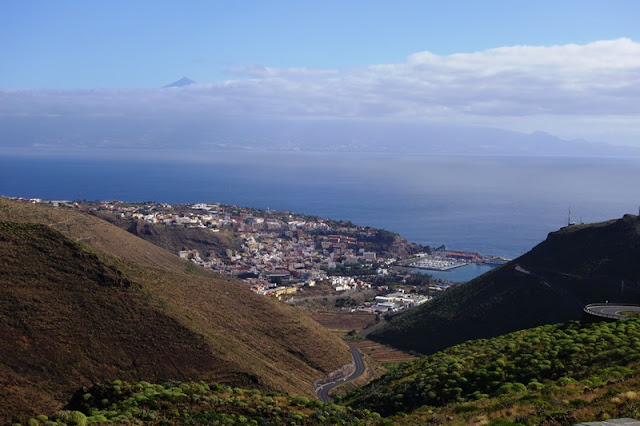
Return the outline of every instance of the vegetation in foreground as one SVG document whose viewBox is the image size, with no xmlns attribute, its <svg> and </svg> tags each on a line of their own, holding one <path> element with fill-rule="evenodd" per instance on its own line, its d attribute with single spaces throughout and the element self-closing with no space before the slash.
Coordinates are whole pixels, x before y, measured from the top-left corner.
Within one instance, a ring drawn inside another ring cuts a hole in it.
<svg viewBox="0 0 640 426">
<path fill-rule="evenodd" d="M 341 398 L 334 404 L 325 404 L 314 399 L 254 389 L 247 390 L 203 382 L 167 382 L 161 385 L 144 382 L 132 383 L 114 381 L 79 390 L 64 410 L 45 416 L 34 417 L 29 423 L 83 424 L 92 422 L 202 424 L 342 424 L 365 425 L 390 424 L 486 424 L 494 425 L 565 424 L 622 417 L 640 418 L 640 320 L 633 319 L 628 321 L 606 322 L 583 326 L 576 322 L 538 327 L 491 339 L 469 342 L 412 362 L 404 362 L 378 380 Z"/>
<path fill-rule="evenodd" d="M 374 409 L 383 415 L 410 413 L 424 406 L 439 407 L 462 403 L 456 410 L 476 411 L 493 403 L 481 402 L 497 398 L 496 403 L 527 401 L 529 406 L 534 407 L 535 423 L 560 412 L 567 414 L 592 402 L 581 397 L 610 384 L 635 378 L 640 369 L 640 320 L 623 321 L 598 323 L 584 326 L 577 322 L 543 326 L 517 332 L 487 340 L 470 341 L 412 362 L 403 363 L 379 379 L 343 398 L 342 403 L 361 409 Z M 568 399 L 568 403 L 554 406 L 552 399 Z M 633 406 L 627 414 L 637 415 Z M 627 395 L 635 403 L 636 396 Z"/>
<path fill-rule="evenodd" d="M 202 382 L 167 382 L 161 385 L 144 382 L 130 383 L 117 381 L 95 385 L 88 389 L 78 391 L 65 410 L 58 411 L 50 416 L 41 415 L 29 420 L 29 424 L 41 423 L 46 424 L 127 423 L 180 424 L 223 424 L 296 425 L 321 424 L 375 425 L 385 423 L 378 414 L 302 397 L 293 397 L 283 393 L 265 392 L 255 389 L 249 390 Z"/>
</svg>

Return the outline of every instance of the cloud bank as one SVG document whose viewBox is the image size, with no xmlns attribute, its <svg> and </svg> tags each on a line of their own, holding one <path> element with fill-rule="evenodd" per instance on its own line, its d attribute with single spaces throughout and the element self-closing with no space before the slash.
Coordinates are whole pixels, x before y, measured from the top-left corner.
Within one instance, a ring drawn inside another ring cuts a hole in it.
<svg viewBox="0 0 640 426">
<path fill-rule="evenodd" d="M 572 44 L 553 46 L 510 46 L 469 53 L 438 55 L 426 51 L 411 55 L 404 63 L 374 65 L 364 68 L 341 70 L 252 66 L 228 69 L 230 79 L 178 88 L 143 90 L 40 91 L 25 89 L 0 89 L 0 116 L 127 116 L 153 119 L 168 115 L 223 119 L 319 119 L 431 123 L 486 126 L 523 131 L 545 130 L 567 138 L 579 137 L 615 143 L 640 144 L 640 44 L 625 38 L 580 45 Z"/>
</svg>

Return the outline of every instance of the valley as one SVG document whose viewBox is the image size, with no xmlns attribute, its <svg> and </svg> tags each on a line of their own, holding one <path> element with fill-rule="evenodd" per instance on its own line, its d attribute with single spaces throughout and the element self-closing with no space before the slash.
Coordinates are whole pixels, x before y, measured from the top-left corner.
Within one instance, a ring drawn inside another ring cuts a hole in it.
<svg viewBox="0 0 640 426">
<path fill-rule="evenodd" d="M 441 424 L 498 424 L 502 418 L 517 424 L 559 424 L 620 416 L 637 416 L 635 387 L 640 358 L 637 319 L 587 324 L 578 323 L 584 304 L 601 301 L 634 303 L 639 296 L 637 263 L 638 217 L 630 215 L 605 223 L 567 227 L 552 234 L 530 252 L 466 284 L 434 290 L 441 283 L 426 276 L 380 274 L 373 285 L 330 296 L 336 289 L 324 282 L 302 288 L 293 296 L 267 297 L 251 290 L 251 284 L 201 267 L 195 257 L 178 256 L 186 246 L 215 258 L 240 249 L 247 241 L 239 229 L 203 230 L 138 222 L 136 217 L 104 217 L 87 205 L 68 206 L 0 199 L 0 258 L 4 264 L 0 278 L 3 346 L 0 353 L 0 395 L 5 403 L 0 410 L 0 422 L 57 422 L 76 425 L 85 422 L 261 422 L 265 424 L 412 424 L 430 422 Z M 329 228 L 323 235 L 362 239 L 363 253 L 375 253 L 378 261 L 413 247 L 397 235 L 383 243 L 378 230 L 324 220 Z M 433 299 L 392 316 L 352 307 L 399 289 L 408 296 L 421 294 Z M 278 238 L 303 247 L 304 233 L 287 226 Z M 382 269 L 366 267 L 366 262 L 343 264 L 340 272 Z M 355 381 L 343 380 L 353 373 Z"/>
<path fill-rule="evenodd" d="M 4 344 L 0 366 L 3 398 L 13 402 L 0 408 L 1 421 L 8 421 L 13 415 L 35 413 L 49 407 L 61 407 L 77 387 L 104 380 L 132 379 L 148 381 L 198 379 L 290 392 L 313 397 L 313 381 L 351 361 L 349 349 L 344 342 L 298 311 L 276 300 L 260 296 L 233 281 L 193 267 L 191 263 L 99 219 L 76 210 L 21 203 L 0 198 L 0 222 L 4 223 L 0 243 L 4 265 L 0 280 L 5 319 L 0 323 Z M 80 261 L 86 258 L 96 266 L 88 266 Z M 86 279 L 82 278 L 91 270 L 97 270 Z"/>
</svg>

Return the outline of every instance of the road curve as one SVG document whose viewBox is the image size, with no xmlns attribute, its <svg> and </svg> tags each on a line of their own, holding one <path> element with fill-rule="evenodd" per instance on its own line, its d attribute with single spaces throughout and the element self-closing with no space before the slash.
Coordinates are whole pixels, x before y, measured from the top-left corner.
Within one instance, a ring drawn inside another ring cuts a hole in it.
<svg viewBox="0 0 640 426">
<path fill-rule="evenodd" d="M 359 350 L 349 343 L 349 345 L 355 367 L 355 371 L 350 375 L 344 378 L 338 379 L 338 380 L 326 383 L 316 389 L 316 394 L 319 400 L 324 402 L 328 402 L 332 399 L 329 396 L 329 391 L 338 386 L 358 378 L 366 371 L 366 365 Z"/>
<path fill-rule="evenodd" d="M 636 305 L 625 305 L 611 304 L 605 303 L 603 304 L 592 304 L 588 305 L 583 309 L 586 313 L 597 316 L 614 319 L 626 319 L 629 317 L 625 317 L 619 314 L 621 312 L 640 312 L 640 306 Z"/>
</svg>

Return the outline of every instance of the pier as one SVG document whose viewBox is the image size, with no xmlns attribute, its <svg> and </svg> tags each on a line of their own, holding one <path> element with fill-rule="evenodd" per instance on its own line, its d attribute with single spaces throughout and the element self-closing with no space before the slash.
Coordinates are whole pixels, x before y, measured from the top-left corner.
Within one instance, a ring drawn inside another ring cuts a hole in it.
<svg viewBox="0 0 640 426">
<path fill-rule="evenodd" d="M 461 267 L 466 265 L 466 263 L 445 259 L 437 259 L 430 258 L 426 259 L 422 259 L 408 263 L 406 266 L 412 267 L 418 269 L 430 270 L 439 271 L 446 271 Z"/>
</svg>

